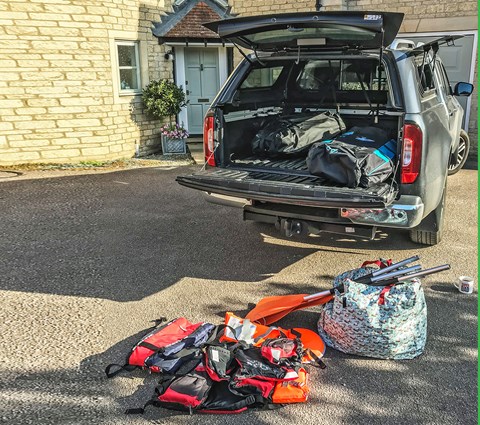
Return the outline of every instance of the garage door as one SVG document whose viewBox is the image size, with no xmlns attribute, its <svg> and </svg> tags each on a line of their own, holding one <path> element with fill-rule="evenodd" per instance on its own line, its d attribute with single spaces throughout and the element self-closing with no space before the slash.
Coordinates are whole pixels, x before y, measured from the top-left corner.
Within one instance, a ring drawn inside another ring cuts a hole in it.
<svg viewBox="0 0 480 425">
<path fill-rule="evenodd" d="M 471 82 L 473 78 L 471 75 L 472 63 L 475 59 L 473 50 L 474 42 L 474 34 L 467 35 L 460 39 L 455 40 L 455 46 L 441 46 L 438 53 L 441 58 L 447 72 L 453 90 L 457 82 Z M 449 34 L 437 34 L 434 36 L 401 35 L 402 39 L 404 37 L 415 42 L 428 42 L 439 38 L 444 35 L 451 35 Z M 468 112 L 467 105 L 471 98 L 463 97 L 457 97 L 465 112 L 462 125 L 465 130 L 465 123 L 469 123 L 466 114 Z"/>
</svg>

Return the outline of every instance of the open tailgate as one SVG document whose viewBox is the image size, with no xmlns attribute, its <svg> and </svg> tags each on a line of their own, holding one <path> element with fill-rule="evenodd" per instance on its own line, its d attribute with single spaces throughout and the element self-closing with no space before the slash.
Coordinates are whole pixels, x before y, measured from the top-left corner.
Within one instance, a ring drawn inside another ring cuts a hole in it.
<svg viewBox="0 0 480 425">
<path fill-rule="evenodd" d="M 323 12 L 279 13 L 270 15 L 250 16 L 221 20 L 204 24 L 209 29 L 215 32 L 224 40 L 228 40 L 248 49 L 263 51 L 276 51 L 288 49 L 311 49 L 346 48 L 375 49 L 388 46 L 395 39 L 405 14 L 380 11 L 331 11 Z"/>
<path fill-rule="evenodd" d="M 295 175 L 290 176 L 272 172 L 241 170 L 225 168 L 208 169 L 192 175 L 178 176 L 176 181 L 183 186 L 211 193 L 256 200 L 305 206 L 328 207 L 336 207 L 381 208 L 391 203 L 397 194 L 396 190 L 386 183 L 382 183 L 367 189 L 361 188 L 348 188 L 332 185 L 315 176 Z"/>
</svg>

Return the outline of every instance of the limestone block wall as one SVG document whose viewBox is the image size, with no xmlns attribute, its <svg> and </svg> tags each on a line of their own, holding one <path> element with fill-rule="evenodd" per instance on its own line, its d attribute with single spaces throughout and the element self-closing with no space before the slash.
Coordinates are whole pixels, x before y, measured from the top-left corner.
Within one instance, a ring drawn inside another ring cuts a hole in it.
<svg viewBox="0 0 480 425">
<path fill-rule="evenodd" d="M 315 0 L 303 1 L 281 0 L 234 0 L 229 2 L 233 7 L 233 12 L 245 16 L 265 14 L 280 13 L 315 11 Z M 345 8 L 346 4 L 344 0 L 322 0 L 322 11 L 335 10 L 340 10 Z"/>
<path fill-rule="evenodd" d="M 150 33 L 151 22 L 159 19 L 159 13 L 167 7 L 162 0 L 107 0 L 100 2 L 93 0 L 0 0 L 0 166 L 29 162 L 72 162 L 132 157 L 137 152 L 144 154 L 158 150 L 159 138 L 158 134 L 159 121 L 151 119 L 144 114 L 139 96 L 119 96 L 115 49 L 115 39 L 139 41 L 142 67 L 142 86 L 150 79 L 172 78 L 172 63 L 163 60 L 164 49 Z"/>
</svg>

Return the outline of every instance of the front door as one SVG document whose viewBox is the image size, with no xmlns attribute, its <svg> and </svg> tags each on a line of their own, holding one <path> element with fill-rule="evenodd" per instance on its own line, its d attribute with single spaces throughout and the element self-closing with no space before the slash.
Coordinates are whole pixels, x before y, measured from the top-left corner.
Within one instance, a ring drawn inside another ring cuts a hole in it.
<svg viewBox="0 0 480 425">
<path fill-rule="evenodd" d="M 203 134 L 203 119 L 211 103 L 219 90 L 219 75 L 218 52 L 218 48 L 185 48 L 185 83 L 186 97 L 188 101 L 187 110 L 188 127 L 190 134 Z"/>
</svg>

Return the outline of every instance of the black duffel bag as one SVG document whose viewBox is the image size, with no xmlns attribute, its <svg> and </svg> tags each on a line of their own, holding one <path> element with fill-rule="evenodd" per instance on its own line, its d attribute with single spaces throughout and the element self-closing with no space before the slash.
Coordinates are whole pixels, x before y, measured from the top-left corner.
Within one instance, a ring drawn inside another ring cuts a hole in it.
<svg viewBox="0 0 480 425">
<path fill-rule="evenodd" d="M 309 172 L 314 175 L 324 178 L 331 182 L 351 188 L 362 187 L 366 188 L 378 183 L 382 182 L 392 175 L 394 169 L 393 160 L 396 148 L 394 140 L 390 140 L 382 146 L 378 148 L 349 144 L 337 140 L 315 143 L 311 148 L 309 152 L 306 160 Z"/>
<path fill-rule="evenodd" d="M 327 111 L 307 119 L 291 118 L 276 118 L 269 122 L 265 127 L 258 131 L 252 142 L 252 153 L 272 157 L 283 155 L 297 155 L 306 152 L 313 143 L 324 140 L 331 139 L 346 129 L 345 124 L 339 115 Z"/>
</svg>

